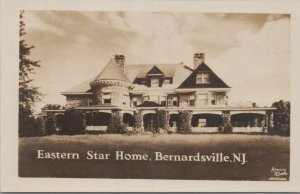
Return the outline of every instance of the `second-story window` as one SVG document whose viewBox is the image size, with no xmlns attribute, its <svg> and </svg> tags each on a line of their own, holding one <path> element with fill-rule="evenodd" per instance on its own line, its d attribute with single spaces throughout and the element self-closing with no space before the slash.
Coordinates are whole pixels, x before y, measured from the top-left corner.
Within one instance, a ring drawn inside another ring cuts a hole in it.
<svg viewBox="0 0 300 194">
<path fill-rule="evenodd" d="M 143 99 L 144 102 L 149 101 L 149 96 L 144 96 Z"/>
<path fill-rule="evenodd" d="M 162 106 L 166 106 L 166 96 L 160 96 L 160 103 Z"/>
<path fill-rule="evenodd" d="M 164 79 L 163 84 L 164 85 L 170 85 L 171 83 L 171 79 Z"/>
<path fill-rule="evenodd" d="M 209 74 L 207 73 L 198 73 L 196 76 L 196 83 L 199 84 L 204 84 L 209 83 Z"/>
<path fill-rule="evenodd" d="M 159 78 L 151 78 L 151 87 L 159 87 Z"/>
<path fill-rule="evenodd" d="M 175 95 L 172 100 L 173 102 L 172 101 L 173 106 L 178 106 L 178 99 Z"/>
<path fill-rule="evenodd" d="M 198 94 L 198 104 L 201 105 L 207 105 L 208 101 L 208 97 L 207 94 Z"/>
<path fill-rule="evenodd" d="M 132 100 L 133 106 L 137 106 L 137 100 L 138 102 L 137 98 L 133 98 Z"/>
<path fill-rule="evenodd" d="M 111 104 L 111 93 L 103 93 L 103 104 Z"/>
<path fill-rule="evenodd" d="M 212 105 L 216 105 L 217 103 L 217 96 L 214 92 L 212 95 L 211 93 L 211 103 Z"/>
<path fill-rule="evenodd" d="M 193 95 L 192 94 L 189 98 L 189 102 L 190 106 L 195 106 L 195 96 Z"/>
</svg>

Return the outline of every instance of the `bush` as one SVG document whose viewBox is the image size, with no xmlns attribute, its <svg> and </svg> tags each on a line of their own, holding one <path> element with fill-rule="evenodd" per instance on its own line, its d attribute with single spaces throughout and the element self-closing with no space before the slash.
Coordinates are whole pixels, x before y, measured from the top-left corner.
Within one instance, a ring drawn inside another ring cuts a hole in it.
<svg viewBox="0 0 300 194">
<path fill-rule="evenodd" d="M 126 128 L 124 124 L 123 126 L 123 123 L 120 111 L 118 109 L 117 111 L 113 111 L 111 115 L 111 119 L 109 124 L 107 128 L 107 133 L 122 133 L 126 132 Z"/>
<path fill-rule="evenodd" d="M 35 126 L 35 136 L 42 136 L 46 135 L 46 129 L 45 122 L 43 118 L 44 117 L 39 117 L 36 119 Z"/>
<path fill-rule="evenodd" d="M 55 114 L 51 113 L 48 113 L 46 117 L 45 123 L 46 127 L 46 134 L 48 135 L 57 133 L 56 132 L 56 119 Z"/>
<path fill-rule="evenodd" d="M 222 115 L 222 123 L 220 127 L 219 128 L 219 132 L 222 133 L 232 133 L 232 130 L 233 128 L 230 121 L 231 121 L 231 116 L 229 111 L 227 112 L 223 112 Z"/>
<path fill-rule="evenodd" d="M 19 123 L 18 121 L 19 127 L 19 137 L 27 137 L 36 136 L 35 133 L 35 119 L 32 115 L 31 109 L 21 106 L 19 108 Z"/>
<path fill-rule="evenodd" d="M 273 102 L 272 107 L 278 108 L 274 111 L 274 118 L 273 116 L 274 122 L 274 126 L 272 130 L 269 132 L 279 135 L 289 136 L 290 134 L 290 103 L 289 101 L 285 101 L 281 100 L 277 102 Z"/>
<path fill-rule="evenodd" d="M 164 110 L 157 110 L 156 113 L 157 127 L 165 131 L 167 131 L 169 128 L 169 122 L 170 116 L 168 111 Z"/>
<path fill-rule="evenodd" d="M 180 111 L 178 115 L 178 133 L 186 134 L 191 133 L 191 126 L 192 112 L 190 111 Z"/>
<path fill-rule="evenodd" d="M 135 128 L 140 129 L 143 127 L 142 124 L 142 118 L 143 120 L 142 115 L 140 109 L 139 111 L 135 111 L 134 114 L 134 119 L 135 125 L 134 123 L 135 127 Z"/>
<path fill-rule="evenodd" d="M 78 110 L 67 110 L 66 112 L 65 110 L 64 123 L 62 131 L 63 134 L 71 134 L 69 135 L 77 134 L 81 134 L 85 133 L 86 123 L 86 115 L 84 111 Z"/>
</svg>

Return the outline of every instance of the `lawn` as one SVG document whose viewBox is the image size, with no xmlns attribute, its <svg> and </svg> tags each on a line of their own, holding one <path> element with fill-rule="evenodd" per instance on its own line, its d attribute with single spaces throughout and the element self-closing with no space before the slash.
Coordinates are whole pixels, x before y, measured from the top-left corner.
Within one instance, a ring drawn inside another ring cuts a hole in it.
<svg viewBox="0 0 300 194">
<path fill-rule="evenodd" d="M 134 135 L 132 136 L 120 135 L 100 134 L 102 135 L 85 135 L 63 136 L 54 135 L 43 137 L 28 137 L 19 139 L 19 177 L 62 177 L 85 178 L 112 178 L 177 179 L 214 180 L 266 180 L 274 176 L 271 171 L 272 167 L 289 170 L 289 138 L 285 137 L 262 135 L 232 134 L 209 134 L 187 135 L 171 134 L 173 135 Z M 165 154 L 182 155 L 194 155 L 198 152 L 202 154 L 221 153 L 225 155 L 230 155 L 233 153 L 246 153 L 247 161 L 243 166 L 237 162 L 208 162 L 186 161 L 154 161 L 154 152 L 161 152 Z M 44 150 L 45 152 L 76 153 L 80 154 L 80 159 L 75 160 L 59 159 L 42 159 L 37 158 L 37 150 Z M 114 155 L 117 150 L 127 153 L 134 154 L 147 154 L 153 161 L 144 161 L 134 160 L 115 160 Z M 87 151 L 93 151 L 99 153 L 107 153 L 111 154 L 110 158 L 106 160 L 88 160 L 86 156 Z"/>
</svg>

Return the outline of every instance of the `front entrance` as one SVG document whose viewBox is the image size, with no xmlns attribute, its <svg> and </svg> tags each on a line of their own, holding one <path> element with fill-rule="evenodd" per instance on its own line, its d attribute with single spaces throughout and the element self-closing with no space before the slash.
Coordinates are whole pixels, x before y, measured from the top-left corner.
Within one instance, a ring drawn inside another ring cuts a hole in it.
<svg viewBox="0 0 300 194">
<path fill-rule="evenodd" d="M 155 119 L 156 115 L 153 113 L 150 113 L 146 114 L 143 116 L 144 130 L 147 131 L 153 131 L 155 128 Z"/>
</svg>

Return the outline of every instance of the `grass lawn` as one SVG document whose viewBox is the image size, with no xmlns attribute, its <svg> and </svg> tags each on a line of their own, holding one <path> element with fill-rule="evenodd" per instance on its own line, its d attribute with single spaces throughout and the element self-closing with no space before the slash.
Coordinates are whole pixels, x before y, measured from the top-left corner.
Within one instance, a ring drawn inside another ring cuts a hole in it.
<svg viewBox="0 0 300 194">
<path fill-rule="evenodd" d="M 214 180 L 266 180 L 274 176 L 271 172 L 272 167 L 289 169 L 289 138 L 285 137 L 262 135 L 232 134 L 215 134 L 181 135 L 177 134 L 152 136 L 153 135 L 136 135 L 132 136 L 120 135 L 103 134 L 101 135 L 88 135 L 60 136 L 56 135 L 43 137 L 28 137 L 19 139 L 19 177 L 62 177 L 85 178 L 112 178 L 177 179 Z M 198 151 L 202 154 L 221 153 L 225 155 L 230 155 L 233 153 L 246 153 L 247 162 L 244 166 L 239 163 L 183 161 L 133 161 L 115 160 L 115 151 L 119 150 L 133 154 L 148 154 L 150 158 L 154 158 L 154 152 L 161 152 L 165 154 L 174 154 L 195 155 Z M 56 152 L 77 153 L 81 156 L 79 160 L 53 159 L 37 159 L 37 150 L 43 150 L 46 152 Z M 86 160 L 86 151 L 92 151 L 100 153 L 111 153 L 111 158 L 107 160 Z"/>
</svg>

